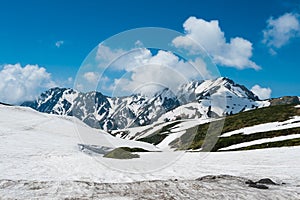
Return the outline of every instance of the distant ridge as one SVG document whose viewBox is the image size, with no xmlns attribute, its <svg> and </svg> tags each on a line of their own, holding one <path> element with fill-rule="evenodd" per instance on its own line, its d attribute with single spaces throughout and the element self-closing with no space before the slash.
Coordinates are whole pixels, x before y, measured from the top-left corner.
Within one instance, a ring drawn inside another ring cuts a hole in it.
<svg viewBox="0 0 300 200">
<path fill-rule="evenodd" d="M 279 105 L 294 104 L 299 104 L 300 102 L 300 98 L 296 96 L 282 96 L 284 97 L 274 98 L 270 99 L 270 102 L 272 106 L 275 105 Z"/>
</svg>

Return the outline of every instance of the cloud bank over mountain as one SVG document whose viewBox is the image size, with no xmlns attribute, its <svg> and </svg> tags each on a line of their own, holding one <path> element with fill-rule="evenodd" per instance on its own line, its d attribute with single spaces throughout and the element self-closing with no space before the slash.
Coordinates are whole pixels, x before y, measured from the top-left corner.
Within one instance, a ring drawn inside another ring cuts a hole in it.
<svg viewBox="0 0 300 200">
<path fill-rule="evenodd" d="M 56 83 L 51 79 L 51 74 L 46 71 L 46 69 L 37 65 L 28 65 L 22 66 L 18 63 L 16 64 L 7 64 L 3 65 L 0 71 L 0 91 L 1 95 L 0 97 L 0 101 L 13 104 L 21 103 L 25 100 L 32 100 L 43 91 L 46 89 L 56 86 Z"/>
</svg>

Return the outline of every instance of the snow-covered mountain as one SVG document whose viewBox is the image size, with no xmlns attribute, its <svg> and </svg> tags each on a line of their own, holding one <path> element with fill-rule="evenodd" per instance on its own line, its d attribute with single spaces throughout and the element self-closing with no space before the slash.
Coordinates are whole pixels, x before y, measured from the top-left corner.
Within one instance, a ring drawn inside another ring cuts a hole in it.
<svg viewBox="0 0 300 200">
<path fill-rule="evenodd" d="M 263 107 L 269 106 L 271 104 L 267 101 L 262 101 L 249 90 L 245 86 L 234 83 L 233 81 L 227 78 L 220 78 L 213 80 L 200 81 L 195 81 L 185 84 L 180 87 L 177 95 L 180 102 L 181 106 L 174 109 L 164 114 L 161 118 L 171 120 L 175 118 L 201 118 L 205 119 L 210 118 L 216 116 L 225 116 L 238 113 L 242 111 Z"/>
<path fill-rule="evenodd" d="M 38 111 L 43 112 L 60 115 L 67 115 L 76 117 L 92 127 L 108 130 L 128 127 L 131 126 L 139 126 L 151 123 L 159 118 L 163 113 L 179 106 L 179 103 L 175 96 L 171 94 L 169 90 L 165 89 L 150 98 L 140 95 L 134 95 L 126 97 L 108 97 L 103 95 L 99 92 L 94 92 L 82 93 L 72 89 L 60 88 L 53 88 L 41 94 L 37 100 L 30 102 L 24 102 L 22 106 L 30 107 Z"/>
<path fill-rule="evenodd" d="M 237 84 L 227 78 L 219 78 L 214 80 L 198 81 L 193 81 L 187 84 L 181 85 L 177 93 L 175 94 L 167 88 L 162 90 L 151 97 L 135 94 L 125 97 L 109 97 L 95 91 L 86 93 L 79 92 L 72 89 L 60 88 L 53 88 L 41 94 L 36 101 L 24 102 L 22 106 L 30 107 L 41 112 L 63 115 L 75 116 L 92 127 L 108 130 L 119 129 L 146 125 L 163 120 L 167 121 L 178 118 L 207 118 L 228 115 L 255 108 L 268 106 L 269 102 L 265 101 L 261 101 L 249 90 L 245 87 Z"/>
</svg>

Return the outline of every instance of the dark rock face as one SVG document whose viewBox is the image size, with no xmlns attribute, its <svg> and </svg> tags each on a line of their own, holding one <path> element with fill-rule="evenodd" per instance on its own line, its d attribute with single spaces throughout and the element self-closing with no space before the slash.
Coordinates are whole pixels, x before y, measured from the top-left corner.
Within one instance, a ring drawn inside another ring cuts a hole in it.
<svg viewBox="0 0 300 200">
<path fill-rule="evenodd" d="M 265 185 L 253 183 L 251 183 L 250 182 L 249 187 L 251 187 L 259 189 L 269 189 L 269 187 Z"/>
<path fill-rule="evenodd" d="M 263 178 L 265 179 L 261 179 L 255 183 L 265 184 L 272 185 L 277 185 L 275 182 L 268 178 Z"/>
<path fill-rule="evenodd" d="M 264 179 L 260 179 L 260 180 L 255 182 L 251 180 L 247 180 L 245 183 L 246 185 L 247 183 L 249 187 L 251 187 L 259 189 L 267 189 L 270 187 L 266 186 L 266 184 L 269 185 L 279 185 L 277 184 L 269 178 L 262 178 Z"/>
<path fill-rule="evenodd" d="M 247 180 L 245 183 L 249 185 L 252 184 L 257 184 L 251 180 Z"/>
</svg>

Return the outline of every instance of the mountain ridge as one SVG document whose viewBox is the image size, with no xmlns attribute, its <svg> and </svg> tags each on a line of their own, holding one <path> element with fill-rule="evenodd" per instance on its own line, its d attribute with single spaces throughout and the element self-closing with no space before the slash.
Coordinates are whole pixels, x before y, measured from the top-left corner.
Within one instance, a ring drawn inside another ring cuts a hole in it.
<svg viewBox="0 0 300 200">
<path fill-rule="evenodd" d="M 181 85 L 176 94 L 168 88 L 163 89 L 152 96 L 148 96 L 137 94 L 121 97 L 111 97 L 104 95 L 100 92 L 94 91 L 83 93 L 70 88 L 52 88 L 42 93 L 36 100 L 23 103 L 20 105 L 30 107 L 39 111 L 54 114 L 75 116 L 87 124 L 92 127 L 107 130 L 122 129 L 130 127 L 141 126 L 150 124 L 158 120 L 171 120 L 178 117 L 191 118 L 204 118 L 217 117 L 229 115 L 243 111 L 260 107 L 269 106 L 268 101 L 262 101 L 243 85 L 237 84 L 229 78 L 221 77 L 213 80 L 193 81 Z"/>
</svg>

